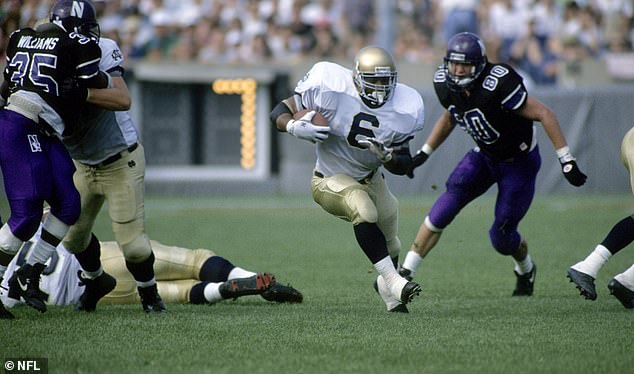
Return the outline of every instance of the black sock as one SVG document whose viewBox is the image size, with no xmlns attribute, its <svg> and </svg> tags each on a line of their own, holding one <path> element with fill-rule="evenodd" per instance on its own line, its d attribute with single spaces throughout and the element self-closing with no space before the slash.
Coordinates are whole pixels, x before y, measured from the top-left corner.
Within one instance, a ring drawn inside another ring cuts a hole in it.
<svg viewBox="0 0 634 374">
<path fill-rule="evenodd" d="M 204 291 L 205 287 L 209 282 L 204 281 L 199 283 L 198 283 L 193 286 L 190 291 L 189 298 L 190 303 L 193 304 L 203 304 L 207 303 L 207 301 L 204 295 Z"/>
<path fill-rule="evenodd" d="M 628 216 L 617 223 L 613 227 L 604 240 L 600 244 L 607 248 L 613 255 L 620 251 L 634 241 L 634 219 L 632 216 Z"/>
<path fill-rule="evenodd" d="M 376 223 L 362 223 L 357 225 L 353 226 L 355 235 L 358 243 L 366 255 L 370 260 L 372 264 L 375 264 L 388 255 L 385 237 Z"/>
<path fill-rule="evenodd" d="M 98 240 L 94 234 L 92 234 L 91 239 L 88 245 L 84 251 L 74 254 L 74 255 L 83 269 L 87 272 L 94 272 L 98 271 L 101 266 L 100 257 L 100 244 Z"/>
<path fill-rule="evenodd" d="M 145 260 L 139 263 L 132 263 L 126 260 L 126 266 L 129 271 L 137 282 L 147 282 L 153 279 L 155 274 L 154 273 L 153 265 L 155 260 L 155 257 L 152 251 L 149 257 Z"/>
<path fill-rule="evenodd" d="M 224 282 L 228 280 L 229 273 L 236 267 L 233 264 L 224 258 L 219 256 L 212 256 L 206 260 L 202 266 L 200 271 L 199 278 L 201 281 L 216 282 Z"/>
</svg>

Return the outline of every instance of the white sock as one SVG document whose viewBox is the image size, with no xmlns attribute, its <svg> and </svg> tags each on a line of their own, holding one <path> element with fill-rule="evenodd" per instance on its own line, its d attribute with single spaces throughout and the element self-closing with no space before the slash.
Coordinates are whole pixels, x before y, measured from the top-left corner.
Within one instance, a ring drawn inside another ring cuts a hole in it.
<svg viewBox="0 0 634 374">
<path fill-rule="evenodd" d="M 27 257 L 26 262 L 31 265 L 38 263 L 45 264 L 55 251 L 55 246 L 47 242 L 40 237 L 37 239 Z"/>
<path fill-rule="evenodd" d="M 581 272 L 591 276 L 596 279 L 598 272 L 601 268 L 609 259 L 612 255 L 608 249 L 602 245 L 599 244 L 584 260 L 572 266 L 573 269 Z"/>
<path fill-rule="evenodd" d="M 627 270 L 622 273 L 619 274 L 614 277 L 617 281 L 629 289 L 633 291 L 634 291 L 634 265 L 631 265 Z"/>
<path fill-rule="evenodd" d="M 403 268 L 408 270 L 412 273 L 409 275 L 413 276 L 416 272 L 417 268 L 419 267 L 422 262 L 423 258 L 417 252 L 409 250 L 403 262 L 402 267 Z"/>
<path fill-rule="evenodd" d="M 223 298 L 220 293 L 219 288 L 221 284 L 222 283 L 208 283 L 205 287 L 203 293 L 204 291 L 204 296 L 208 303 L 215 303 L 219 301 L 223 300 Z"/>
<path fill-rule="evenodd" d="M 520 261 L 513 259 L 515 263 L 515 267 L 514 268 L 517 273 L 521 275 L 529 273 L 532 269 L 533 267 L 533 263 L 531 258 L 529 254 L 528 253 L 524 260 Z"/>
<path fill-rule="evenodd" d="M 240 278 L 247 278 L 256 275 L 256 273 L 246 270 L 236 266 L 232 269 L 228 275 L 228 280 Z"/>
<path fill-rule="evenodd" d="M 1 265 L 0 266 L 0 279 L 2 279 L 7 269 L 7 266 Z"/>
<path fill-rule="evenodd" d="M 395 297 L 389 289 L 386 284 L 382 276 L 378 274 L 377 279 L 377 286 L 378 292 L 382 299 L 386 305 L 386 309 L 389 311 L 402 303 L 399 298 Z"/>
<path fill-rule="evenodd" d="M 385 281 L 387 286 L 391 291 L 394 295 L 400 298 L 400 294 L 407 281 L 406 279 L 400 276 L 394 267 L 394 265 L 390 257 L 386 256 L 381 260 L 374 264 L 374 266 L 378 273 L 382 276 Z"/>
</svg>

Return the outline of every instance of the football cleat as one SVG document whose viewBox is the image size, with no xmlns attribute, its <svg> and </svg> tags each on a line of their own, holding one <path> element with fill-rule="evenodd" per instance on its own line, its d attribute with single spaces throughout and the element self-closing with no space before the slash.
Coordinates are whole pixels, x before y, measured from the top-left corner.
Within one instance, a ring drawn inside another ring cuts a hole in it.
<svg viewBox="0 0 634 374">
<path fill-rule="evenodd" d="M 613 277 L 608 284 L 608 288 L 613 296 L 617 298 L 625 308 L 630 309 L 634 308 L 634 292 L 626 287 Z"/>
<path fill-rule="evenodd" d="M 411 270 L 404 268 L 400 267 L 398 270 L 399 275 L 408 280 L 409 281 L 413 280 L 413 278 Z"/>
<path fill-rule="evenodd" d="M 77 274 L 81 284 L 85 285 L 85 288 L 76 305 L 76 310 L 90 312 L 94 311 L 96 309 L 96 305 L 99 300 L 115 288 L 116 284 L 116 279 L 110 275 L 104 272 L 94 279 L 90 279 L 83 276 L 83 273 L 80 269 Z"/>
<path fill-rule="evenodd" d="M 9 287 L 8 296 L 16 300 L 23 299 L 26 304 L 41 312 L 46 312 L 47 308 L 45 303 L 48 299 L 48 295 L 39 289 L 40 277 L 41 272 L 45 269 L 45 265 L 37 263 L 34 266 L 27 263 L 14 272 L 13 276 L 9 279 L 8 283 Z"/>
<path fill-rule="evenodd" d="M 528 273 L 521 275 L 514 271 L 517 278 L 515 290 L 513 291 L 512 296 L 532 296 L 533 292 L 536 273 L 536 265 L 534 262 L 532 270 Z"/>
<path fill-rule="evenodd" d="M 13 319 L 15 318 L 14 315 L 5 308 L 1 300 L 0 303 L 0 319 Z"/>
<path fill-rule="evenodd" d="M 272 286 L 276 284 L 275 276 L 270 273 L 257 273 L 256 275 L 246 278 L 240 278 L 232 279 L 222 283 L 219 288 L 219 291 L 222 297 L 226 299 L 250 295 L 260 295 Z"/>
<path fill-rule="evenodd" d="M 260 294 L 265 300 L 273 302 L 284 303 L 301 303 L 303 300 L 303 295 L 298 290 L 294 288 L 289 285 L 285 286 L 278 283 L 275 283 Z"/>
<path fill-rule="evenodd" d="M 589 275 L 574 269 L 572 267 L 567 270 L 567 278 L 575 284 L 576 288 L 580 291 L 580 295 L 589 300 L 597 300 L 597 295 L 594 283 L 595 279 Z"/>
<path fill-rule="evenodd" d="M 421 292 L 421 288 L 419 284 L 414 281 L 408 281 L 405 285 L 401 291 L 400 299 L 403 304 L 406 304 L 412 301 L 414 297 L 418 296 Z"/>
<path fill-rule="evenodd" d="M 409 311 L 405 304 L 402 303 L 401 300 L 393 296 L 389 291 L 382 277 L 378 275 L 373 284 L 373 288 L 382 299 L 386 305 L 388 312 L 403 313 L 409 313 Z"/>
<path fill-rule="evenodd" d="M 147 313 L 160 313 L 166 311 L 165 305 L 160 296 L 158 292 L 157 285 L 156 284 L 146 287 L 138 287 L 138 292 L 140 296 L 143 309 Z"/>
</svg>

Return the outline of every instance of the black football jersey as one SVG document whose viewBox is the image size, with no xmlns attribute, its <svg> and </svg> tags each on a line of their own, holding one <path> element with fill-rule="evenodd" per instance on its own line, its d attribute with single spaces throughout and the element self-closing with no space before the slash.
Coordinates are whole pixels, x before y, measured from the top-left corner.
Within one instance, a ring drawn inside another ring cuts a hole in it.
<svg viewBox="0 0 634 374">
<path fill-rule="evenodd" d="M 7 61 L 4 73 L 4 79 L 8 83 L 11 94 L 24 90 L 36 93 L 44 102 L 45 107 L 50 107 L 65 123 L 74 121 L 79 110 L 78 105 L 83 104 L 74 102 L 68 99 L 67 92 L 73 84 L 81 84 L 93 78 L 99 74 L 99 63 L 101 56 L 101 51 L 96 41 L 74 32 L 68 33 L 56 25 L 48 23 L 38 27 L 37 30 L 30 28 L 19 29 L 11 34 L 7 48 Z M 64 124 L 49 123 L 54 127 L 64 127 Z"/>
<path fill-rule="evenodd" d="M 484 153 L 498 160 L 505 160 L 529 152 L 533 136 L 533 121 L 514 113 L 526 103 L 528 95 L 521 76 L 509 65 L 488 63 L 469 91 L 469 96 L 463 92 L 452 91 L 446 84 L 446 72 L 441 68 L 434 74 L 434 87 L 438 98 L 441 104 L 451 115 L 454 122 L 471 136 Z"/>
</svg>

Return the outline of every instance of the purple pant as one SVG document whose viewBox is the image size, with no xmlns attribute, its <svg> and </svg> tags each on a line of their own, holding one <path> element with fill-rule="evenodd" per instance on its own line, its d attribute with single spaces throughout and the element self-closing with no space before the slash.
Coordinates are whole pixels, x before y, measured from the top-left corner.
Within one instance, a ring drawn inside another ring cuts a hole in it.
<svg viewBox="0 0 634 374">
<path fill-rule="evenodd" d="M 11 210 L 11 215 L 7 223 L 15 236 L 24 241 L 30 239 L 36 232 L 40 222 L 45 200 L 50 205 L 52 214 L 66 224 L 71 225 L 78 219 L 80 212 L 80 196 L 74 185 L 73 178 L 75 168 L 69 155 L 58 137 L 44 135 L 38 131 L 38 124 L 25 117 L 10 110 L 0 110 L 0 165 L 3 174 L 5 190 Z"/>
<path fill-rule="evenodd" d="M 527 213 L 535 193 L 535 182 L 541 163 L 538 146 L 529 153 L 515 161 L 496 161 L 482 153 L 472 150 L 466 154 L 449 177 L 446 184 L 447 191 L 441 195 L 432 207 L 429 213 L 429 217 L 432 224 L 437 227 L 443 229 L 449 225 L 462 208 L 479 196 L 486 192 L 493 184 L 497 184 L 498 190 L 495 208 L 495 219 L 489 231 L 489 235 L 493 246 L 500 254 L 511 255 L 517 251 L 521 238 L 517 228 L 520 221 Z"/>
</svg>

